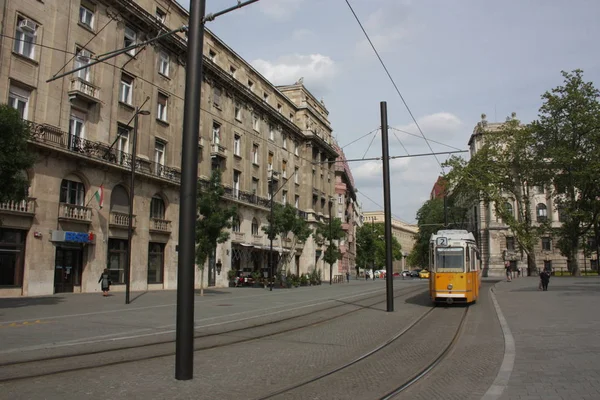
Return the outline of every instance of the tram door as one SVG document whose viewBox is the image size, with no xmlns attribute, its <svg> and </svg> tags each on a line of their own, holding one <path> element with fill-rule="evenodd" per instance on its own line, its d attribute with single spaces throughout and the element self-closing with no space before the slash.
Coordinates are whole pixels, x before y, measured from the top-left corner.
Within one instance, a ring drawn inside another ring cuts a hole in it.
<svg viewBox="0 0 600 400">
<path fill-rule="evenodd" d="M 78 284 L 79 277 L 81 266 L 82 253 L 81 249 L 71 249 L 58 247 L 56 250 L 54 288 L 54 292 L 57 293 L 73 292 L 75 284 Z"/>
</svg>

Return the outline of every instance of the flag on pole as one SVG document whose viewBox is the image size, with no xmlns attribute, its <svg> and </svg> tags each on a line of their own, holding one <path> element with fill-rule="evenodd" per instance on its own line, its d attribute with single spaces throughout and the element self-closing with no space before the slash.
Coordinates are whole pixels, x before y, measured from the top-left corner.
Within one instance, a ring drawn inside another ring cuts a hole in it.
<svg viewBox="0 0 600 400">
<path fill-rule="evenodd" d="M 103 186 L 101 185 L 98 189 L 95 194 L 95 197 L 99 204 L 99 208 L 102 209 L 103 206 L 104 196 Z"/>
</svg>

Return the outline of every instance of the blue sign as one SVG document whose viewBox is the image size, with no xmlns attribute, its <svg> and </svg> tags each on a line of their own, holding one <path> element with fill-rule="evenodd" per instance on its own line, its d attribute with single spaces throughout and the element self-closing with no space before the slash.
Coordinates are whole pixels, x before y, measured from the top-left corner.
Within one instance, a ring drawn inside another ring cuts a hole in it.
<svg viewBox="0 0 600 400">
<path fill-rule="evenodd" d="M 66 231 L 65 234 L 65 240 L 66 242 L 87 243 L 91 242 L 89 233 L 74 232 Z"/>
</svg>

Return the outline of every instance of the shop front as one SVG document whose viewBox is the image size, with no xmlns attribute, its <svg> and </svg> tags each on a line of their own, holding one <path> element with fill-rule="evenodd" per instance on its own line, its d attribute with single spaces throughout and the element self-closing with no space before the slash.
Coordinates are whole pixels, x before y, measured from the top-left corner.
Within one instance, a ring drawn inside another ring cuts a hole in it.
<svg viewBox="0 0 600 400">
<path fill-rule="evenodd" d="M 56 247 L 55 254 L 54 277 L 54 293 L 70 293 L 74 292 L 76 287 L 80 287 L 83 267 L 83 261 L 87 253 L 87 245 L 95 243 L 95 237 L 94 233 L 64 231 L 58 230 L 52 232 L 52 241 Z"/>
<path fill-rule="evenodd" d="M 22 287 L 23 283 L 25 248 L 25 239 L 27 234 L 27 230 L 0 228 L 0 287 L 11 288 L 15 288 Z"/>
</svg>

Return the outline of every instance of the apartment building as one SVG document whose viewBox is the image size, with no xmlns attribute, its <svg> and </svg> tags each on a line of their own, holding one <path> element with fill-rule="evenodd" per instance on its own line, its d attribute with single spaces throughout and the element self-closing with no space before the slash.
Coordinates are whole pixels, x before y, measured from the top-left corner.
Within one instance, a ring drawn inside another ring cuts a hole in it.
<svg viewBox="0 0 600 400">
<path fill-rule="evenodd" d="M 470 217 L 481 251 L 484 275 L 489 276 L 503 276 L 505 272 L 505 263 L 508 262 L 513 270 L 527 271 L 527 255 L 519 249 L 518 243 L 509 228 L 495 212 L 494 205 L 481 201 L 474 206 Z M 531 188 L 532 197 L 530 214 L 531 213 L 533 224 L 550 223 L 551 228 L 558 228 L 561 223 L 561 214 L 554 203 L 551 189 L 541 186 Z M 539 271 L 545 268 L 567 271 L 567 264 L 566 260 L 555 246 L 551 233 L 547 233 L 541 237 L 535 248 L 536 267 Z M 487 135 L 492 135 L 502 129 L 503 123 L 489 123 L 483 114 L 481 121 L 477 123 L 468 142 L 471 156 L 477 153 L 483 146 Z M 594 253 L 588 258 L 581 252 L 578 256 L 580 261 L 579 265 L 582 270 L 597 268 L 597 258 Z M 507 195 L 506 202 L 506 207 L 517 214 L 519 205 Z"/>
<path fill-rule="evenodd" d="M 392 235 L 397 239 L 401 246 L 401 251 L 403 256 L 401 260 L 393 260 L 393 272 L 400 272 L 404 270 L 408 270 L 411 266 L 406 263 L 407 257 L 411 252 L 415 244 L 415 238 L 418 232 L 418 226 L 403 221 L 396 218 L 392 218 Z M 384 211 L 368 211 L 363 213 L 363 222 L 365 226 L 372 224 L 385 224 L 385 215 Z"/>
<path fill-rule="evenodd" d="M 98 278 L 105 267 L 109 269 L 115 291 L 124 290 L 130 213 L 133 217 L 130 290 L 172 289 L 176 287 L 182 121 L 187 43 L 185 31 L 179 32 L 96 65 L 88 66 L 98 56 L 144 41 L 187 24 L 188 13 L 173 0 L 62 0 L 3 0 L 0 45 L 0 95 L 30 123 L 32 132 L 31 147 L 39 157 L 33 169 L 24 172 L 30 181 L 29 197 L 25 202 L 0 204 L 0 296 L 30 296 L 66 292 L 98 292 Z M 299 213 L 311 223 L 329 218 L 327 204 L 333 201 L 335 152 L 326 108 L 301 83 L 276 88 L 209 30 L 205 31 L 205 61 L 202 94 L 198 176 L 206 182 L 213 168 L 222 169 L 227 201 L 238 205 L 239 212 L 228 242 L 220 245 L 204 272 L 208 285 L 225 286 L 227 269 L 254 270 L 265 268 L 269 247 L 261 227 L 266 224 L 270 205 L 268 183 L 273 181 L 276 192 L 274 200 L 295 205 Z M 300 272 L 323 267 L 319 247 L 310 239 L 291 248 L 284 240 L 274 246 L 279 261 L 284 253 L 293 259 Z M 130 211 L 132 164 L 135 168 L 133 207 Z M 81 70 L 50 82 L 46 80 L 76 68 Z"/>
</svg>

